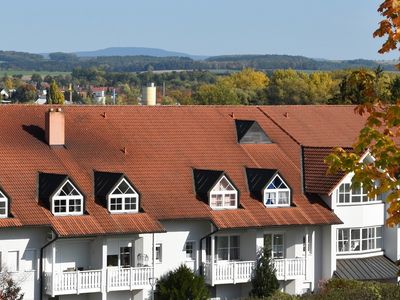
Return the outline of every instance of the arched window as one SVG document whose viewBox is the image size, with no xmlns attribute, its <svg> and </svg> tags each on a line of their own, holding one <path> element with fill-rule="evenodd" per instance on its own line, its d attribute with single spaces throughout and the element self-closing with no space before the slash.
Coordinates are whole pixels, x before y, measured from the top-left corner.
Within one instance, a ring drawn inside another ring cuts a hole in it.
<svg viewBox="0 0 400 300">
<path fill-rule="evenodd" d="M 124 177 L 117 185 L 113 191 L 109 195 L 108 208 L 111 213 L 137 212 L 138 212 L 138 208 L 139 196 L 137 192 L 133 188 Z"/>
<path fill-rule="evenodd" d="M 8 216 L 8 199 L 0 190 L 0 218 L 7 218 Z"/>
<path fill-rule="evenodd" d="M 54 215 L 79 215 L 83 214 L 83 196 L 71 182 L 71 181 L 67 180 L 57 192 L 56 192 L 52 198 L 52 211 Z"/>
<path fill-rule="evenodd" d="M 269 207 L 273 207 L 290 206 L 290 190 L 287 185 L 279 175 L 276 175 L 264 191 L 264 202 L 265 206 Z"/>
<path fill-rule="evenodd" d="M 238 192 L 224 175 L 217 183 L 213 188 L 210 193 L 210 207 L 214 209 L 218 209 L 237 208 L 238 198 Z"/>
</svg>

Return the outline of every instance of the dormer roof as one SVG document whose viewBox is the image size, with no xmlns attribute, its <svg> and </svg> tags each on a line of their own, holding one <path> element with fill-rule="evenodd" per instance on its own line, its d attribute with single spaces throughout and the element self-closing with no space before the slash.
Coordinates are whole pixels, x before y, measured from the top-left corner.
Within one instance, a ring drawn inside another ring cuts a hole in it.
<svg viewBox="0 0 400 300">
<path fill-rule="evenodd" d="M 64 174 L 41 173 L 40 173 L 39 174 L 39 201 L 46 207 L 50 209 L 50 201 L 51 197 L 55 194 L 68 179 L 68 176 Z"/>
<path fill-rule="evenodd" d="M 250 193 L 252 197 L 258 200 L 263 201 L 263 191 L 275 176 L 279 172 L 275 169 L 271 169 L 251 168 L 246 168 L 246 172 L 248 185 Z"/>
<path fill-rule="evenodd" d="M 193 174 L 195 189 L 195 191 L 198 197 L 203 201 L 207 203 L 208 203 L 208 194 L 218 181 L 218 180 L 224 176 L 224 171 L 214 170 L 197 169 L 193 169 Z"/>
<path fill-rule="evenodd" d="M 273 142 L 271 140 L 257 122 L 253 120 L 235 120 L 238 143 L 243 144 L 269 144 Z"/>
</svg>

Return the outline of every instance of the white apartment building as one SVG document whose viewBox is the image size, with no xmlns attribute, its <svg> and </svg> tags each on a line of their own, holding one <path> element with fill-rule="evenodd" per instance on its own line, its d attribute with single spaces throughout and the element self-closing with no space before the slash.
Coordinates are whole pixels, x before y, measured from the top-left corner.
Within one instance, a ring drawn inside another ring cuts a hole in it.
<svg viewBox="0 0 400 300">
<path fill-rule="evenodd" d="M 334 277 L 397 282 L 397 268 L 393 262 L 400 258 L 399 229 L 385 227 L 385 208 L 384 195 L 370 200 L 362 187 L 351 187 L 351 174 L 326 175 L 327 166 L 322 162 L 334 146 L 350 147 L 365 120 L 353 114 L 353 106 L 243 106 L 156 107 L 134 106 L 69 106 L 65 107 L 8 105 L 0 107 L 1 124 L 0 133 L 0 260 L 3 270 L 8 270 L 22 287 L 26 299 L 150 299 L 160 277 L 182 264 L 205 276 L 213 299 L 234 299 L 247 296 L 251 288 L 250 281 L 258 250 L 265 246 L 271 248 L 277 275 L 282 290 L 292 294 L 299 294 L 318 288 L 320 281 Z"/>
</svg>

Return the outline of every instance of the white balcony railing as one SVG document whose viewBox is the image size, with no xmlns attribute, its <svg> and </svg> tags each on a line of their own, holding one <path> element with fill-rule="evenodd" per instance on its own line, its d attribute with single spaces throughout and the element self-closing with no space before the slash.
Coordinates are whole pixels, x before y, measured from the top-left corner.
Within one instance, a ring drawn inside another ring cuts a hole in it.
<svg viewBox="0 0 400 300">
<path fill-rule="evenodd" d="M 142 267 L 120 268 L 110 268 L 103 270 L 74 271 L 70 272 L 59 272 L 54 274 L 48 273 L 45 274 L 45 285 L 46 293 L 53 296 L 58 295 L 89 293 L 101 292 L 103 288 L 108 291 L 127 290 L 140 289 L 150 285 L 150 280 L 153 271 L 151 267 Z"/>
<path fill-rule="evenodd" d="M 206 282 L 212 285 L 217 284 L 242 283 L 250 281 L 255 264 L 255 261 L 222 261 L 211 264 L 213 263 L 208 262 L 204 264 L 204 273 Z M 297 277 L 306 275 L 306 258 L 292 258 L 290 259 L 276 259 L 273 261 L 276 271 L 277 280 L 288 280 L 297 278 Z"/>
</svg>

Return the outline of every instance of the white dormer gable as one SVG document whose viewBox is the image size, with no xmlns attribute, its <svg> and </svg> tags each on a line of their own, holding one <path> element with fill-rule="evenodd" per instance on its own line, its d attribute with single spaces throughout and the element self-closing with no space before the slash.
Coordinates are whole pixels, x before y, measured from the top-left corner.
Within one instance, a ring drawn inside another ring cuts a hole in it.
<svg viewBox="0 0 400 300">
<path fill-rule="evenodd" d="M 55 215 L 83 215 L 83 196 L 70 180 L 66 180 L 58 190 L 54 194 L 52 197 L 51 202 L 52 213 Z"/>
<path fill-rule="evenodd" d="M 112 189 L 108 196 L 108 208 L 109 212 L 114 213 L 135 213 L 139 211 L 139 195 L 128 181 L 123 177 L 116 185 L 114 189 Z"/>
<path fill-rule="evenodd" d="M 236 209 L 238 205 L 238 192 L 233 185 L 227 178 L 226 176 L 222 176 L 219 180 L 210 191 L 210 197 L 209 201 L 211 209 Z"/>
<path fill-rule="evenodd" d="M 0 190 L 0 218 L 7 218 L 8 216 L 8 199 Z"/>
<path fill-rule="evenodd" d="M 283 207 L 290 206 L 291 192 L 288 186 L 282 178 L 277 173 L 269 182 L 264 190 L 263 197 L 265 207 Z"/>
</svg>

